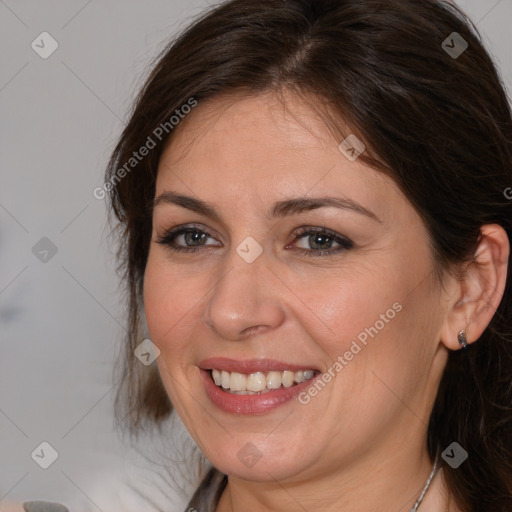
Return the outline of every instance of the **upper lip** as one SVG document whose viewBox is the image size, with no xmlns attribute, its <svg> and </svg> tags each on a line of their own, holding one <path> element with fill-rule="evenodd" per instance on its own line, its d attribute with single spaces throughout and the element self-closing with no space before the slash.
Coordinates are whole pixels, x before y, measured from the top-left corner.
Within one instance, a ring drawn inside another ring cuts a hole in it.
<svg viewBox="0 0 512 512">
<path fill-rule="evenodd" d="M 302 365 L 289 363 L 276 360 L 266 359 L 252 359 L 238 360 L 222 357 L 213 357 L 201 361 L 198 366 L 204 370 L 210 370 L 215 369 L 228 372 L 249 373 L 276 371 L 285 371 L 316 370 L 312 365 Z"/>
</svg>

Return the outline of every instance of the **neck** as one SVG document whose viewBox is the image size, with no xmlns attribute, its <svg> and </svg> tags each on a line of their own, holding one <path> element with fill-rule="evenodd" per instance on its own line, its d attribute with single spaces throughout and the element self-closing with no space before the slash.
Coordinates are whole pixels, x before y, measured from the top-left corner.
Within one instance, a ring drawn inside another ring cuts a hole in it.
<svg viewBox="0 0 512 512">
<path fill-rule="evenodd" d="M 444 473 L 442 468 L 440 468 L 437 473 L 436 477 L 432 480 L 431 485 L 418 511 L 419 512 L 428 511 L 453 512 L 464 512 L 455 502 L 453 497 L 448 489 L 445 478 Z"/>
<path fill-rule="evenodd" d="M 390 458 L 372 458 L 372 462 L 359 459 L 341 471 L 335 472 L 330 471 L 315 479 L 286 481 L 256 482 L 243 480 L 232 475 L 229 479 L 218 506 L 215 512 L 238 512 L 246 510 L 257 512 L 288 512 L 300 510 L 330 512 L 349 510 L 353 512 L 380 512 L 384 510 L 397 510 L 410 511 L 424 488 L 433 466 L 425 450 L 415 461 L 409 453 L 407 457 L 397 456 Z M 449 495 L 444 484 L 442 470 L 438 470 L 431 482 L 417 511 L 432 510 L 447 512 L 461 512 L 449 503 Z M 383 461 L 376 465 L 375 460 Z"/>
</svg>

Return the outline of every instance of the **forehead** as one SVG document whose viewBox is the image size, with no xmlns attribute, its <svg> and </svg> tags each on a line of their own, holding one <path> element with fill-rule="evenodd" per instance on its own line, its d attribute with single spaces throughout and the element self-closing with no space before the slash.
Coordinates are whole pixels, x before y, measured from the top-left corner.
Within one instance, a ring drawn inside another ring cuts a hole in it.
<svg viewBox="0 0 512 512">
<path fill-rule="evenodd" d="M 390 178 L 357 161 L 349 161 L 338 148 L 339 144 L 315 107 L 301 98 L 289 94 L 282 98 L 272 92 L 249 96 L 223 96 L 202 102 L 178 125 L 160 159 L 156 190 L 157 195 L 169 187 L 190 195 L 191 191 L 212 202 L 230 201 L 234 198 L 251 197 L 260 203 L 292 196 L 341 194 L 362 203 L 381 203 L 386 194 L 388 199 L 400 193 Z"/>
<path fill-rule="evenodd" d="M 311 147 L 331 150 L 336 141 L 328 131 L 320 113 L 314 111 L 314 99 L 308 102 L 302 98 L 289 92 L 277 93 L 268 91 L 259 94 L 245 95 L 238 93 L 230 95 L 226 94 L 200 101 L 197 106 L 178 126 L 167 145 L 165 157 L 168 161 L 175 162 L 186 156 L 186 152 L 199 144 L 201 152 L 208 151 L 214 153 L 228 149 L 233 157 L 241 156 L 242 152 L 237 155 L 236 148 L 244 147 L 243 155 L 258 156 L 252 160 L 268 159 L 268 151 L 287 151 L 292 157 L 299 149 L 304 150 Z M 267 152 L 261 154 L 258 149 L 263 145 L 267 148 Z M 198 156 L 196 151 L 194 157 Z"/>
</svg>

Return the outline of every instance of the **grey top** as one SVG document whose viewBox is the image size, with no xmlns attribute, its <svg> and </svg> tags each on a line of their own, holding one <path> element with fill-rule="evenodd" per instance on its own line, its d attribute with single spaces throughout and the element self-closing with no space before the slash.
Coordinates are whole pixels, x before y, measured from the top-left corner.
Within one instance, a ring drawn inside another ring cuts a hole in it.
<svg viewBox="0 0 512 512">
<path fill-rule="evenodd" d="M 227 476 L 216 469 L 212 467 L 205 476 L 186 507 L 185 512 L 191 512 L 195 511 L 206 512 L 215 512 L 222 493 L 227 483 Z M 69 512 L 68 508 L 59 503 L 43 501 L 29 501 L 23 503 L 23 508 L 25 512 Z"/>
<path fill-rule="evenodd" d="M 68 508 L 63 505 L 59 503 L 43 501 L 29 501 L 23 503 L 23 508 L 25 512 L 69 512 Z"/>
<path fill-rule="evenodd" d="M 212 467 L 208 472 L 202 481 L 186 507 L 185 512 L 191 512 L 195 511 L 204 512 L 215 512 L 222 493 L 227 484 L 228 478 L 227 476 L 216 469 Z"/>
</svg>

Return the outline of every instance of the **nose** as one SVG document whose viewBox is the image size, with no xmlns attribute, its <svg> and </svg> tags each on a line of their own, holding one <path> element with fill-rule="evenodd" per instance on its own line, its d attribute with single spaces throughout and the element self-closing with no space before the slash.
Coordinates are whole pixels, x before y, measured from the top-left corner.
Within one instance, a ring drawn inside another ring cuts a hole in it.
<svg viewBox="0 0 512 512">
<path fill-rule="evenodd" d="M 269 268 L 264 252 L 252 263 L 245 262 L 233 248 L 225 268 L 226 270 L 215 286 L 205 308 L 204 315 L 204 321 L 220 338 L 235 341 L 241 341 L 249 337 L 277 328 L 284 320 L 285 315 L 282 302 L 279 295 L 283 285 L 279 288 L 279 280 Z"/>
</svg>

